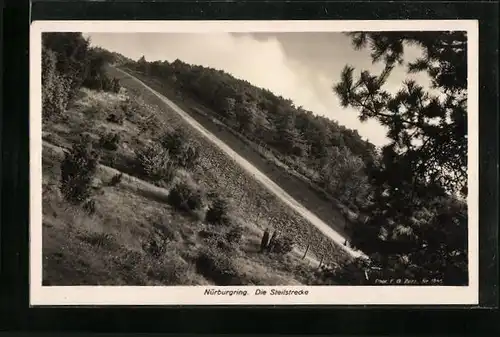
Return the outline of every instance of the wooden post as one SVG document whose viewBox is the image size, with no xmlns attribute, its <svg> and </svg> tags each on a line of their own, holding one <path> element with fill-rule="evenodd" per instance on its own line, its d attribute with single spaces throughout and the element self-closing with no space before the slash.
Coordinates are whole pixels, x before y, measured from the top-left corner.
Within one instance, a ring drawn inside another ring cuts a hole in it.
<svg viewBox="0 0 500 337">
<path fill-rule="evenodd" d="M 266 229 L 263 234 L 263 236 L 261 242 L 260 251 L 262 252 L 266 250 L 269 244 L 269 231 L 266 227 Z"/>
<path fill-rule="evenodd" d="M 325 255 L 324 252 L 319 263 L 318 269 L 320 269 L 323 263 L 324 257 Z"/>
<path fill-rule="evenodd" d="M 307 254 L 310 247 L 310 244 L 308 244 L 306 248 L 305 252 L 302 258 L 302 260 L 304 260 Z"/>
<path fill-rule="evenodd" d="M 273 248 L 273 246 L 275 242 L 277 235 L 277 230 L 274 230 L 273 234 L 272 235 L 270 241 L 269 239 L 268 249 L 271 251 Z"/>
</svg>

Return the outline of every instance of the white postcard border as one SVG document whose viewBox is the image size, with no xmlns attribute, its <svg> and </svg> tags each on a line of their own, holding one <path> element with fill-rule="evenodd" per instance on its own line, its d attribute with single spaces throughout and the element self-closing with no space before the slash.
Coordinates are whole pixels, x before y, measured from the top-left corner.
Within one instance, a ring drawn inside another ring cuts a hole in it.
<svg viewBox="0 0 500 337">
<path fill-rule="evenodd" d="M 478 22 L 474 20 L 407 20 L 353 21 L 336 21 L 34 21 L 31 26 L 30 37 L 30 306 L 45 305 L 471 305 L 478 304 L 479 292 L 479 215 L 478 211 L 479 199 L 479 170 L 478 77 Z M 42 166 L 41 79 L 41 32 L 132 32 L 170 33 L 261 32 L 335 32 L 358 31 L 405 31 L 444 31 L 457 30 L 468 31 L 468 177 L 469 283 L 468 287 L 430 286 L 236 286 L 229 287 L 193 286 L 138 287 L 134 286 L 42 286 Z M 308 291 L 308 295 L 270 295 L 273 290 Z M 235 290 L 235 295 L 205 295 L 206 290 Z M 256 290 L 266 291 L 266 295 L 255 295 Z"/>
</svg>

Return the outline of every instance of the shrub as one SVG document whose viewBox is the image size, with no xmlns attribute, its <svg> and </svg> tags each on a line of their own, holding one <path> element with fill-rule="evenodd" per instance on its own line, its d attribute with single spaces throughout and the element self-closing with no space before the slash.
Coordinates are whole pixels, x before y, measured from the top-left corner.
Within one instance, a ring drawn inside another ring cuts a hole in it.
<svg viewBox="0 0 500 337">
<path fill-rule="evenodd" d="M 86 116 L 88 121 L 92 124 L 94 124 L 95 120 L 96 119 L 101 117 L 101 115 L 105 112 L 106 108 L 103 102 L 99 101 L 95 101 L 83 111 Z"/>
<path fill-rule="evenodd" d="M 57 55 L 52 51 L 44 48 L 42 50 L 42 116 L 44 120 L 49 120 L 55 117 L 62 115 L 65 110 L 69 100 L 69 96 L 68 92 L 70 87 L 69 81 L 56 70 Z"/>
<path fill-rule="evenodd" d="M 232 260 L 226 253 L 217 249 L 208 249 L 201 252 L 196 259 L 195 263 L 197 272 L 201 274 L 208 279 L 212 280 L 218 285 L 222 286 L 240 284 L 237 269 Z"/>
<path fill-rule="evenodd" d="M 367 262 L 359 258 L 348 262 L 332 270 L 326 270 L 322 271 L 323 278 L 327 280 L 331 280 L 337 284 L 344 285 L 365 285 L 373 283 L 370 270 L 370 267 Z"/>
<path fill-rule="evenodd" d="M 95 177 L 100 157 L 99 153 L 92 148 L 92 142 L 88 136 L 83 136 L 78 143 L 74 144 L 70 152 L 67 152 L 64 159 L 61 164 L 61 191 L 65 198 L 72 203 L 78 204 L 89 198 L 91 194 L 93 178 Z"/>
<path fill-rule="evenodd" d="M 120 91 L 121 86 L 119 80 L 115 78 L 113 78 L 111 85 L 111 91 L 113 91 L 115 93 L 119 93 Z"/>
<path fill-rule="evenodd" d="M 159 281 L 165 285 L 185 285 L 186 276 L 189 265 L 179 257 L 173 256 L 164 256 L 158 259 L 157 259 L 150 265 L 147 273 L 149 277 Z"/>
<path fill-rule="evenodd" d="M 199 154 L 198 149 L 194 146 L 190 144 L 186 144 L 183 151 L 179 154 L 177 159 L 178 165 L 188 169 L 191 169 L 195 167 L 199 160 Z"/>
<path fill-rule="evenodd" d="M 122 102 L 119 107 L 120 107 L 121 112 L 123 113 L 126 118 L 135 123 L 139 123 L 139 115 L 141 107 L 141 106 L 136 100 L 132 100 L 129 98 L 127 98 L 126 101 Z"/>
<path fill-rule="evenodd" d="M 108 233 L 99 233 L 93 232 L 86 235 L 82 236 L 82 240 L 92 245 L 99 247 L 107 247 L 112 246 L 116 242 L 114 237 L 112 234 Z"/>
<path fill-rule="evenodd" d="M 217 197 L 210 208 L 207 210 L 205 218 L 207 222 L 214 224 L 221 224 L 225 225 L 229 223 L 228 212 L 229 207 L 227 201 L 221 198 L 222 197 Z"/>
<path fill-rule="evenodd" d="M 136 156 L 138 168 L 143 176 L 147 177 L 151 180 L 157 182 L 161 181 L 170 182 L 174 178 L 176 167 L 175 169 L 175 164 L 168 152 L 156 144 L 151 144 L 141 149 L 140 149 Z"/>
<path fill-rule="evenodd" d="M 170 240 L 157 230 L 153 230 L 153 231 L 145 242 L 142 243 L 142 247 L 145 252 L 149 255 L 155 258 L 161 257 L 166 254 L 167 250 L 167 245 Z"/>
<path fill-rule="evenodd" d="M 192 184 L 185 182 L 179 182 L 173 187 L 168 196 L 168 203 L 178 210 L 185 211 L 193 211 L 202 208 L 203 204 L 203 200 L 201 191 Z"/>
<path fill-rule="evenodd" d="M 226 233 L 226 239 L 229 243 L 234 244 L 239 244 L 241 241 L 243 234 L 243 228 L 239 226 L 236 226 L 232 228 Z"/>
<path fill-rule="evenodd" d="M 90 54 L 89 41 L 83 36 L 81 32 L 47 32 L 42 34 L 42 43 L 44 48 L 54 51 L 57 58 L 56 67 L 57 72 L 63 76 L 67 80 L 68 86 L 66 91 L 69 101 L 73 99 L 77 93 L 89 72 Z"/>
<path fill-rule="evenodd" d="M 153 227 L 158 235 L 160 235 L 166 240 L 170 242 L 171 241 L 175 241 L 179 239 L 180 237 L 178 232 L 172 227 L 172 223 L 168 222 L 169 221 L 164 219 L 160 218 L 158 220 L 153 223 Z"/>
<path fill-rule="evenodd" d="M 123 174 L 121 173 L 117 173 L 119 174 L 115 174 L 110 181 L 109 185 L 112 186 L 114 186 L 118 184 L 122 181 Z"/>
<path fill-rule="evenodd" d="M 107 89 L 109 85 L 107 82 L 110 80 L 103 74 L 98 73 L 92 76 L 87 77 L 84 81 L 82 85 L 92 90 L 101 91 L 109 91 L 105 89 Z"/>
<path fill-rule="evenodd" d="M 209 230 L 205 229 L 198 232 L 198 235 L 203 238 L 208 247 L 217 249 L 221 252 L 229 253 L 229 252 L 233 251 L 234 246 L 234 242 L 229 242 L 227 238 L 227 233 L 225 234 L 215 230 Z"/>
<path fill-rule="evenodd" d="M 96 210 L 96 204 L 95 200 L 91 199 L 89 200 L 87 200 L 83 205 L 83 209 L 88 213 L 92 215 L 93 214 L 95 214 Z"/>
<path fill-rule="evenodd" d="M 187 138 L 185 132 L 181 130 L 177 130 L 172 132 L 168 132 L 164 134 L 160 138 L 160 144 L 174 156 L 178 155 L 183 151 L 183 147 L 187 142 Z"/>
<path fill-rule="evenodd" d="M 197 148 L 188 142 L 185 132 L 181 130 L 177 130 L 175 131 L 166 133 L 161 136 L 159 141 L 163 148 L 168 151 L 175 160 L 177 165 L 185 168 L 190 169 L 195 166 L 199 159 L 199 153 Z"/>
<path fill-rule="evenodd" d="M 125 117 L 124 116 L 124 115 L 117 111 L 113 111 L 115 112 L 108 113 L 106 119 L 108 122 L 120 125 L 123 125 Z"/>
<path fill-rule="evenodd" d="M 290 237 L 286 236 L 277 236 L 272 243 L 270 250 L 272 252 L 280 255 L 284 255 L 289 253 L 293 250 L 294 244 L 293 240 Z"/>
<path fill-rule="evenodd" d="M 116 151 L 118 148 L 120 140 L 120 135 L 116 133 L 107 133 L 103 135 L 102 135 L 99 142 L 99 145 L 103 148 L 110 151 Z"/>
</svg>

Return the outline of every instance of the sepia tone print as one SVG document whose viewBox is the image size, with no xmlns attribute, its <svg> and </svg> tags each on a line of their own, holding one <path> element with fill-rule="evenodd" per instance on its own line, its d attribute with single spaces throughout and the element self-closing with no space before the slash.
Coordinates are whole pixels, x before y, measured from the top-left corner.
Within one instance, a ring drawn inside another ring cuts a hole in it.
<svg viewBox="0 0 500 337">
<path fill-rule="evenodd" d="M 400 285 L 465 286 L 469 285 L 468 224 L 468 114 L 468 37 L 465 31 L 433 31 L 225 33 L 120 33 L 42 32 L 42 138 L 43 286 L 91 285 L 136 286 L 235 286 Z"/>
</svg>

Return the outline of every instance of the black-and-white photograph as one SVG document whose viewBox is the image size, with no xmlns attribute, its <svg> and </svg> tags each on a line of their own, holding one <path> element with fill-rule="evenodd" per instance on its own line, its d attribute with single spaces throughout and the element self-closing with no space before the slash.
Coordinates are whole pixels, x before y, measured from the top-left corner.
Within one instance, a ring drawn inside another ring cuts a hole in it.
<svg viewBox="0 0 500 337">
<path fill-rule="evenodd" d="M 31 255 L 41 253 L 32 263 L 31 274 L 40 276 L 40 288 L 83 286 L 159 287 L 194 286 L 206 303 L 212 295 L 240 297 L 238 301 L 249 303 L 248 296 L 269 295 L 265 303 L 277 303 L 285 297 L 304 302 L 317 286 L 327 286 L 342 292 L 341 286 L 378 286 L 373 292 L 397 288 L 441 291 L 435 286 L 459 289 L 477 285 L 477 148 L 477 131 L 470 115 L 477 121 L 477 92 L 471 102 L 471 84 L 477 86 L 477 78 L 471 80 L 471 55 L 476 56 L 474 29 L 457 21 L 455 29 L 403 29 L 375 29 L 376 23 L 360 26 L 310 31 L 250 29 L 203 29 L 203 22 L 193 23 L 197 29 L 170 30 L 157 23 L 158 31 L 133 29 L 133 23 L 117 22 L 123 31 L 83 28 L 53 24 L 47 29 L 39 21 L 36 53 L 31 75 L 39 90 L 32 101 L 31 116 L 40 122 L 41 130 L 32 131 L 32 154 L 32 177 L 40 179 L 40 196 L 32 194 Z"/>
</svg>

